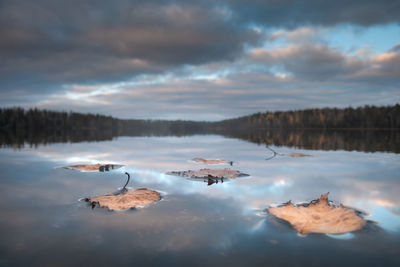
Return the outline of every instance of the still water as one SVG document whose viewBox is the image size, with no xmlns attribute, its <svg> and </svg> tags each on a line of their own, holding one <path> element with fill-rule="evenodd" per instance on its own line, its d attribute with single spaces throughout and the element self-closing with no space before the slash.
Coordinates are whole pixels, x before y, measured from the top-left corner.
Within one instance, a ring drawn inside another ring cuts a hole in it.
<svg viewBox="0 0 400 267">
<path fill-rule="evenodd" d="M 400 266 L 400 155 L 389 152 L 370 152 L 309 150 L 283 146 L 269 146 L 280 154 L 296 152 L 312 155 L 308 157 L 295 158 L 283 155 L 267 160 L 272 154 L 265 146 L 241 140 L 214 135 L 196 135 L 188 137 L 120 137 L 111 141 L 49 144 L 35 148 L 25 147 L 20 149 L 0 148 L 0 266 L 108 266 L 112 265 L 149 266 L 337 266 Z M 307 202 L 329 191 L 330 200 L 365 212 L 370 223 L 362 230 L 349 234 L 334 236 L 319 234 L 299 235 L 290 225 L 267 214 L 265 208 L 291 200 L 295 202 Z M 81 198 L 115 192 L 126 180 L 125 171 L 131 174 L 130 188 L 144 187 L 162 192 L 162 201 L 142 209 L 114 212 L 99 208 L 91 209 Z M 209 186 L 202 180 L 196 181 L 164 174 L 171 171 L 197 170 L 205 167 L 218 168 L 228 167 L 251 175 Z M 124 164 L 123 168 L 107 172 L 78 172 L 59 168 L 70 164 L 98 162 Z M 190 161 L 194 157 L 233 160 L 233 166 L 225 165 L 207 166 Z"/>
</svg>

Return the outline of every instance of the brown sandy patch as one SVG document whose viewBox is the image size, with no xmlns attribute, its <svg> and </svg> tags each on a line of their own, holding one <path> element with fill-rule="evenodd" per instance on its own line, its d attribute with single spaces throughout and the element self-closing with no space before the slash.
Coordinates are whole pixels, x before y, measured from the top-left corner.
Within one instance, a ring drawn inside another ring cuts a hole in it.
<svg viewBox="0 0 400 267">
<path fill-rule="evenodd" d="M 293 205 L 290 201 L 283 206 L 279 207 L 272 207 L 268 209 L 269 213 L 279 218 L 289 222 L 295 230 L 296 229 L 300 234 L 316 233 L 337 234 L 342 234 L 354 231 L 359 230 L 366 224 L 366 220 L 357 215 L 354 209 L 347 208 L 342 205 L 338 207 L 329 204 L 328 197 L 328 193 L 322 195 L 318 200 L 311 201 L 308 205 Z"/>
<path fill-rule="evenodd" d="M 91 203 L 93 207 L 98 203 L 101 208 L 106 207 L 111 211 L 116 210 L 124 210 L 136 208 L 145 206 L 161 200 L 161 196 L 158 192 L 144 188 L 141 188 L 136 190 L 130 191 L 116 195 L 104 195 L 102 196 L 85 198 L 85 202 L 86 201 Z"/>
<path fill-rule="evenodd" d="M 291 157 L 307 157 L 312 155 L 300 153 L 291 153 L 289 154 L 284 154 Z"/>
<path fill-rule="evenodd" d="M 230 179 L 244 176 L 248 176 L 248 174 L 242 173 L 239 171 L 226 168 L 224 169 L 202 169 L 198 171 L 189 170 L 187 171 L 175 171 L 167 173 L 167 174 L 191 178 L 228 178 Z"/>
<path fill-rule="evenodd" d="M 206 164 L 230 164 L 232 167 L 233 162 L 232 161 L 228 161 L 223 159 L 211 159 L 197 158 L 193 158 L 192 160 L 199 163 Z"/>
<path fill-rule="evenodd" d="M 125 165 L 111 164 L 83 164 L 79 165 L 75 165 L 63 167 L 63 168 L 68 169 L 80 171 L 85 172 L 93 172 L 98 171 L 102 172 L 120 168 L 124 166 Z"/>
</svg>

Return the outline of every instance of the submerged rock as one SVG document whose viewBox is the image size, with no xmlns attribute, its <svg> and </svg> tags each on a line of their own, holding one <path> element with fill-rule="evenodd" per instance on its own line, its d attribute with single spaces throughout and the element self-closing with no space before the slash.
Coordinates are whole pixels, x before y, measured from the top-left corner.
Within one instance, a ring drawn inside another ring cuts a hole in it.
<svg viewBox="0 0 400 267">
<path fill-rule="evenodd" d="M 125 165 L 111 164 L 82 164 L 78 165 L 75 165 L 63 167 L 63 168 L 68 169 L 75 170 L 83 172 L 95 172 L 97 171 L 102 172 L 120 168 L 124 166 Z"/>
<path fill-rule="evenodd" d="M 282 156 L 299 157 L 307 157 L 312 155 L 301 153 L 296 153 L 282 154 L 277 152 L 271 148 L 267 145 L 266 148 L 272 152 L 273 152 L 273 154 L 267 158 L 266 159 L 266 160 L 270 160 L 277 156 Z"/>
<path fill-rule="evenodd" d="M 289 154 L 283 154 L 291 157 L 307 157 L 312 155 L 300 153 L 291 153 Z"/>
<path fill-rule="evenodd" d="M 173 175 L 185 177 L 190 178 L 205 178 L 209 179 L 216 178 L 229 178 L 229 179 L 246 176 L 250 176 L 248 174 L 242 173 L 239 171 L 226 168 L 224 169 L 201 169 L 197 171 L 190 170 L 186 171 L 175 171 L 167 173 L 169 175 Z"/>
<path fill-rule="evenodd" d="M 348 208 L 341 205 L 338 207 L 330 204 L 328 200 L 328 193 L 322 195 L 318 200 L 312 200 L 309 204 L 301 205 L 293 205 L 291 201 L 288 202 L 282 206 L 278 207 L 272 207 L 268 209 L 268 213 L 286 221 L 290 223 L 294 229 L 298 231 L 301 234 L 315 233 L 338 234 L 342 234 L 354 231 L 359 230 L 365 225 L 367 221 L 360 217 L 354 209 Z"/>
<path fill-rule="evenodd" d="M 196 158 L 191 159 L 195 162 L 205 164 L 230 164 L 232 167 L 233 163 L 232 161 L 228 161 L 223 159 L 213 159 L 209 160 L 211 159 Z"/>
<path fill-rule="evenodd" d="M 144 188 L 139 189 L 130 191 L 127 191 L 117 195 L 112 195 L 112 194 L 94 197 L 85 198 L 85 202 L 90 202 L 93 208 L 98 204 L 101 208 L 106 207 L 111 211 L 118 210 L 123 210 L 132 209 L 145 206 L 161 200 L 161 196 L 158 192 Z"/>
</svg>

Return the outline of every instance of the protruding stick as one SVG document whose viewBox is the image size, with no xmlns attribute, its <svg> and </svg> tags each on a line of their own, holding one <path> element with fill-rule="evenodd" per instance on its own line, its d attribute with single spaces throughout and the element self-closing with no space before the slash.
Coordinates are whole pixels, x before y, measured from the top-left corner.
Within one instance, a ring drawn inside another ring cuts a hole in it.
<svg viewBox="0 0 400 267">
<path fill-rule="evenodd" d="M 267 145 L 266 144 L 266 148 L 274 153 L 273 154 L 273 155 L 265 159 L 268 160 L 269 160 L 273 158 L 278 155 L 279 155 L 276 151 L 272 149 Z"/>
<path fill-rule="evenodd" d="M 130 176 L 129 173 L 125 172 L 125 173 L 128 177 L 128 179 L 122 189 L 122 190 L 126 190 L 126 186 L 127 186 L 130 180 Z"/>
</svg>

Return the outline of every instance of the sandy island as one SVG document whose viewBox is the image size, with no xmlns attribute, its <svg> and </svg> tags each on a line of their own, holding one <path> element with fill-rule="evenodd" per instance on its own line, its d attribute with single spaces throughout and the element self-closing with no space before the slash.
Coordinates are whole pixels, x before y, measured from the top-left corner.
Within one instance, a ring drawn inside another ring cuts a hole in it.
<svg viewBox="0 0 400 267">
<path fill-rule="evenodd" d="M 198 163 L 207 164 L 228 164 L 232 166 L 233 164 L 233 162 L 232 161 L 228 161 L 223 159 L 210 159 L 198 158 L 194 158 L 191 160 Z"/>
<path fill-rule="evenodd" d="M 98 171 L 102 172 L 120 168 L 124 166 L 125 165 L 111 164 L 82 164 L 78 165 L 73 165 L 64 167 L 62 168 L 68 169 L 75 170 L 83 172 L 93 172 Z"/>
<path fill-rule="evenodd" d="M 250 176 L 248 174 L 242 173 L 239 171 L 226 168 L 224 169 L 201 169 L 198 171 L 189 170 L 187 171 L 175 171 L 167 173 L 169 175 L 173 175 L 191 178 L 229 178 L 229 179 L 246 176 Z"/>
<path fill-rule="evenodd" d="M 137 208 L 145 206 L 161 200 L 161 196 L 158 192 L 144 188 L 139 189 L 130 191 L 116 195 L 107 195 L 92 197 L 85 198 L 85 201 L 91 203 L 93 207 L 97 204 L 102 208 L 105 207 L 111 211 L 118 210 L 124 210 Z"/>
<path fill-rule="evenodd" d="M 280 207 L 272 207 L 268 209 L 269 214 L 273 215 L 290 223 L 294 229 L 295 229 L 301 234 L 315 233 L 338 234 L 342 234 L 354 231 L 359 230 L 368 222 L 356 214 L 356 210 L 349 208 L 347 208 L 342 205 L 338 207 L 331 205 L 328 200 L 328 193 L 322 195 L 318 200 L 311 201 L 309 204 L 301 205 L 293 205 L 291 201 Z"/>
</svg>

